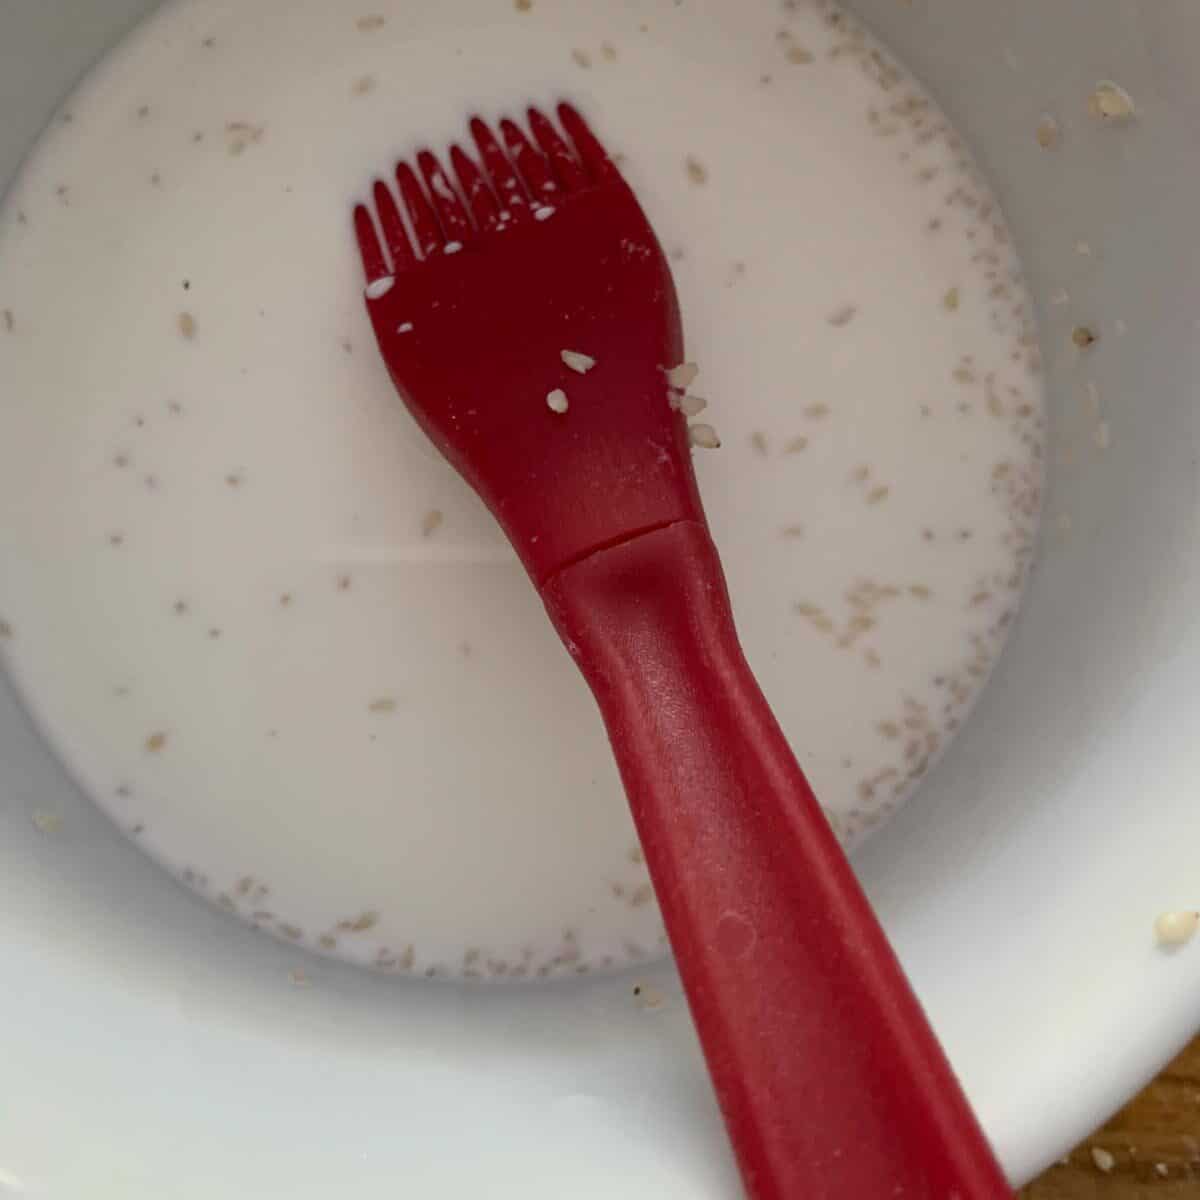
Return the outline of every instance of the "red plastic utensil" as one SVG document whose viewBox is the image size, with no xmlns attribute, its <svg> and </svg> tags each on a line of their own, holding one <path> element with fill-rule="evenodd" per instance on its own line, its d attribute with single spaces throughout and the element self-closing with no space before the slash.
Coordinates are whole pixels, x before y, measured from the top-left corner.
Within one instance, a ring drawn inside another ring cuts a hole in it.
<svg viewBox="0 0 1200 1200">
<path fill-rule="evenodd" d="M 723 573 L 704 518 L 690 460 L 687 426 L 665 372 L 684 358 L 681 320 L 669 265 L 633 193 L 576 110 L 563 104 L 558 113 L 570 145 L 541 112 L 529 111 L 532 141 L 511 121 L 500 123 L 502 144 L 478 118 L 470 126 L 483 170 L 457 146 L 450 149 L 453 179 L 429 151 L 396 169 L 401 205 L 384 182 L 353 216 L 368 283 L 367 306 L 386 364 L 404 401 L 435 444 L 484 499 L 521 557 L 564 643 L 593 690 L 608 730 L 712 1077 L 749 1194 L 757 1200 L 992 1200 L 1012 1194 L 875 916 L 746 664 L 734 630 Z M 568 406 L 557 412 L 546 398 L 561 388 Z"/>
</svg>

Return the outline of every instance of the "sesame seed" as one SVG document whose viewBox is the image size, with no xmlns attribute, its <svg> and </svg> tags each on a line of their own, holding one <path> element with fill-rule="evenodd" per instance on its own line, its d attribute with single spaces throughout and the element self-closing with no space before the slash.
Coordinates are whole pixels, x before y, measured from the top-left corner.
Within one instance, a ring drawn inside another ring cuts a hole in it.
<svg viewBox="0 0 1200 1200">
<path fill-rule="evenodd" d="M 563 362 L 567 367 L 579 374 L 585 374 L 596 365 L 596 360 L 585 353 L 563 349 L 560 356 Z"/>
<path fill-rule="evenodd" d="M 60 831 L 62 824 L 62 818 L 60 814 L 36 808 L 31 815 L 32 824 L 43 834 L 52 835 Z"/>
<path fill-rule="evenodd" d="M 715 449 L 721 446 L 720 438 L 712 425 L 703 423 L 698 423 L 689 426 L 689 441 L 692 446 L 705 449 Z"/>
<path fill-rule="evenodd" d="M 708 168 L 694 156 L 690 154 L 685 160 L 685 171 L 690 182 L 695 185 L 701 186 L 707 183 L 709 176 Z"/>
<path fill-rule="evenodd" d="M 463 243 L 456 241 L 449 241 L 444 247 L 444 253 L 447 255 L 451 255 L 460 252 L 463 248 Z"/>
<path fill-rule="evenodd" d="M 368 300 L 376 300 L 387 294 L 394 287 L 395 280 L 393 276 L 384 276 L 370 282 L 365 289 L 365 294 Z"/>
<path fill-rule="evenodd" d="M 1136 114 L 1135 106 L 1130 94 L 1114 82 L 1101 80 L 1089 96 L 1087 106 L 1090 115 L 1104 122 L 1119 122 L 1133 118 Z"/>
<path fill-rule="evenodd" d="M 1092 1147 L 1090 1151 L 1091 1157 L 1097 1169 L 1106 1174 L 1111 1172 L 1114 1168 L 1116 1164 L 1115 1157 L 1108 1151 L 1100 1147 Z"/>
<path fill-rule="evenodd" d="M 374 927 L 380 919 L 380 912 L 373 910 L 366 910 L 357 916 L 337 923 L 337 928 L 344 932 L 364 932 Z"/>
<path fill-rule="evenodd" d="M 1058 123 L 1052 116 L 1045 114 L 1040 119 L 1037 125 L 1035 134 L 1038 145 L 1047 150 L 1056 148 L 1059 144 L 1061 139 L 1061 131 Z"/>
<path fill-rule="evenodd" d="M 1156 939 L 1161 946 L 1178 946 L 1190 941 L 1200 926 L 1200 912 L 1188 910 L 1165 911 L 1156 918 L 1154 927 Z"/>
<path fill-rule="evenodd" d="M 686 390 L 695 380 L 699 374 L 699 368 L 695 363 L 685 362 L 667 370 L 666 374 L 668 385 L 681 390 Z"/>
<path fill-rule="evenodd" d="M 554 389 L 547 394 L 546 399 L 547 406 L 555 413 L 560 415 L 566 413 L 570 404 L 564 389 Z"/>
<path fill-rule="evenodd" d="M 535 209 L 533 214 L 536 220 L 540 221 L 544 221 L 550 218 L 556 211 L 555 207 L 547 205 L 543 205 Z"/>
<path fill-rule="evenodd" d="M 671 407 L 689 417 L 697 416 L 707 408 L 707 399 L 691 394 L 673 395 L 671 399 Z"/>
</svg>

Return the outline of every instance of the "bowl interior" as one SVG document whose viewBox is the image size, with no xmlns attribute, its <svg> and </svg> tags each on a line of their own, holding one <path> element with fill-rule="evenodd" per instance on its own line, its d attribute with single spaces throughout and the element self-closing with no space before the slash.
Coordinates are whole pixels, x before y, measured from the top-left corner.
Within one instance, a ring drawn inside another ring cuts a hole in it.
<svg viewBox="0 0 1200 1200">
<path fill-rule="evenodd" d="M 1200 14 L 1185 0 L 1102 7 L 1085 0 L 997 5 L 980 0 L 862 0 L 854 6 L 928 84 L 969 139 L 1005 207 L 1037 297 L 1049 383 L 1055 454 L 1042 551 L 1017 631 L 971 722 L 917 799 L 857 857 L 857 866 L 982 1117 L 1015 1179 L 1025 1179 L 1115 1106 L 1193 1031 L 1200 955 L 1157 953 L 1150 928 L 1158 910 L 1197 904 L 1192 848 L 1200 834 L 1200 807 L 1190 802 L 1200 754 L 1189 728 L 1200 658 L 1196 620 L 1196 426 L 1200 253 L 1192 232 L 1200 90 L 1182 47 L 1200 45 Z M 435 1196 L 473 1195 L 500 1179 L 521 1178 L 525 1197 L 572 1195 L 720 1196 L 737 1194 L 718 1121 L 676 982 L 665 966 L 650 979 L 669 999 L 652 1017 L 629 1003 L 629 979 L 484 993 L 384 980 L 301 956 L 216 914 L 142 859 L 74 789 L 0 682 L 0 936 L 6 948 L 0 1017 L 9 1033 L 0 1127 L 0 1194 L 208 1197 L 231 1180 L 256 1195 L 326 1196 L 352 1173 L 357 1196 L 392 1195 L 398 1177 Z M 153 0 L 45 0 L 0 11 L 0 187 L 69 85 Z M 1112 79 L 1136 99 L 1136 121 L 1104 128 L 1086 110 L 1096 82 Z M 1112 445 L 1095 446 L 1082 408 L 1089 380 L 1097 388 Z M 66 819 L 55 838 L 42 836 L 29 818 L 50 801 Z M 1035 137 L 1043 113 L 1060 121 L 1063 144 L 1046 151 Z M 1100 335 L 1084 356 L 1069 337 L 1081 322 Z"/>
</svg>

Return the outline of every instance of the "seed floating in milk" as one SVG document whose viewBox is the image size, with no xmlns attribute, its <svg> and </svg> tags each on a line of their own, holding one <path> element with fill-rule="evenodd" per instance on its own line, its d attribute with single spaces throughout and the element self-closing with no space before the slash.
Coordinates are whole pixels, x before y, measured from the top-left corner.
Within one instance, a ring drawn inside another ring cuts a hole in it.
<svg viewBox="0 0 1200 1200">
<path fill-rule="evenodd" d="M 1088 112 L 1094 117 L 1103 121 L 1117 122 L 1131 119 L 1136 113 L 1134 102 L 1128 93 L 1117 84 L 1110 81 L 1103 81 L 1098 83 L 1088 99 Z"/>
<path fill-rule="evenodd" d="M 34 809 L 31 818 L 34 825 L 40 832 L 49 835 L 57 834 L 61 829 L 63 822 L 60 814 L 42 809 Z"/>
<path fill-rule="evenodd" d="M 1054 149 L 1059 145 L 1061 138 L 1061 132 L 1059 124 L 1052 116 L 1044 115 L 1039 119 L 1036 129 L 1036 140 L 1043 149 Z"/>
<path fill-rule="evenodd" d="M 709 174 L 707 167 L 697 158 L 693 155 L 689 155 L 685 161 L 685 171 L 690 182 L 696 185 L 703 185 L 708 182 Z"/>
</svg>

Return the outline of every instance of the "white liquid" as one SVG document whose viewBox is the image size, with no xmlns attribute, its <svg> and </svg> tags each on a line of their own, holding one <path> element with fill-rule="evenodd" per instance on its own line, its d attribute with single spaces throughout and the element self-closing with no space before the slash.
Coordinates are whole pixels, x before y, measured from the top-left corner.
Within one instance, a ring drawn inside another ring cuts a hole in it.
<svg viewBox="0 0 1200 1200">
<path fill-rule="evenodd" d="M 426 445 L 395 397 L 369 334 L 349 208 L 403 154 L 465 138 L 465 120 L 572 95 L 622 162 L 674 263 L 690 349 L 723 449 L 697 452 L 697 467 L 749 657 L 815 787 L 847 842 L 881 822 L 916 784 L 961 721 L 1000 646 L 1018 600 L 1037 520 L 1043 417 L 1030 308 L 1000 215 L 940 112 L 835 9 L 803 3 L 783 14 L 775 3 L 535 3 L 527 12 L 501 0 L 373 0 L 361 13 L 323 0 L 185 0 L 168 6 L 101 65 L 59 116 L 6 201 L 0 234 L 0 640 L 7 663 L 64 759 L 113 818 L 192 885 L 267 930 L 318 949 L 412 974 L 542 975 L 618 965 L 663 947 L 660 923 L 598 715 L 510 550 L 477 499 Z"/>
</svg>

